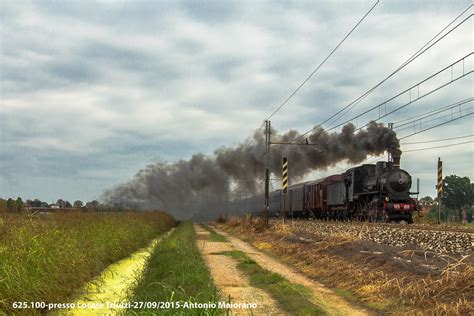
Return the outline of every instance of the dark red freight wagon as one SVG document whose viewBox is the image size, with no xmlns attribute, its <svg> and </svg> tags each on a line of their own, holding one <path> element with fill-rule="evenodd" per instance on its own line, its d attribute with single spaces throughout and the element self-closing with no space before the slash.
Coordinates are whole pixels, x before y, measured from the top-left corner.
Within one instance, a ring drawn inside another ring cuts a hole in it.
<svg viewBox="0 0 474 316">
<path fill-rule="evenodd" d="M 336 216 L 338 212 L 344 210 L 345 192 L 345 186 L 341 175 L 333 175 L 328 177 L 307 183 L 306 188 L 306 209 L 316 218 L 324 219 L 328 218 L 332 218 Z"/>
</svg>

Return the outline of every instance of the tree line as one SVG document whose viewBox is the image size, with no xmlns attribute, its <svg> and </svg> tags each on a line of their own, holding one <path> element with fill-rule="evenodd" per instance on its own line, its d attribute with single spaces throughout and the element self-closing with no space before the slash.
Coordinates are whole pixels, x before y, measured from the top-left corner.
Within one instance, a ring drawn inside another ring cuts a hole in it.
<svg viewBox="0 0 474 316">
<path fill-rule="evenodd" d="M 38 199 L 24 201 L 19 197 L 16 199 L 11 198 L 5 199 L 0 198 L 0 213 L 23 213 L 27 212 L 32 209 L 79 209 L 85 211 L 100 211 L 104 212 L 113 211 L 129 211 L 132 209 L 126 209 L 118 207 L 112 207 L 101 203 L 95 200 L 85 203 L 79 200 L 74 201 L 72 204 L 67 200 L 59 199 L 54 203 L 49 203 L 42 201 Z"/>
</svg>

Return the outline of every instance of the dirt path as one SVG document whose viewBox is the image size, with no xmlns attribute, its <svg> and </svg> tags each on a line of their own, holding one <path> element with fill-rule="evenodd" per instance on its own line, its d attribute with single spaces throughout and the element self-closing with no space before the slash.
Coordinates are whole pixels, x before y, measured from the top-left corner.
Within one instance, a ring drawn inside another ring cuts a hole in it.
<svg viewBox="0 0 474 316">
<path fill-rule="evenodd" d="M 233 303 L 258 303 L 257 309 L 231 309 L 232 315 L 284 315 L 285 313 L 279 309 L 277 302 L 270 297 L 269 294 L 262 290 L 251 286 L 248 277 L 241 273 L 237 267 L 237 261 L 230 257 L 225 255 L 216 255 L 215 252 L 227 251 L 235 249 L 230 242 L 212 242 L 207 240 L 209 232 L 203 229 L 199 225 L 194 225 L 198 238 L 197 243 L 200 250 L 213 278 L 214 283 L 219 290 L 222 301 L 230 301 Z"/>
<path fill-rule="evenodd" d="M 72 302 L 76 304 L 76 308 L 65 311 L 61 311 L 52 314 L 65 315 L 115 315 L 118 311 L 125 311 L 120 308 L 113 308 L 113 306 L 107 306 L 107 303 L 116 303 L 127 302 L 127 291 L 142 272 L 148 258 L 154 248 L 162 237 L 159 237 L 151 242 L 148 247 L 139 250 L 128 257 L 112 264 L 105 269 L 99 276 L 87 284 L 82 291 L 83 293 Z M 88 305 L 92 308 L 78 308 L 79 303 L 81 307 Z M 99 304 L 105 305 L 101 308 Z"/>
<path fill-rule="evenodd" d="M 216 232 L 226 237 L 230 242 L 227 246 L 245 253 L 262 267 L 270 271 L 280 274 L 290 282 L 303 285 L 312 291 L 313 295 L 313 302 L 323 308 L 329 315 L 366 315 L 370 313 L 366 310 L 352 305 L 325 286 L 305 276 L 293 269 L 279 262 L 275 259 L 258 250 L 246 242 L 243 241 L 213 227 Z"/>
</svg>

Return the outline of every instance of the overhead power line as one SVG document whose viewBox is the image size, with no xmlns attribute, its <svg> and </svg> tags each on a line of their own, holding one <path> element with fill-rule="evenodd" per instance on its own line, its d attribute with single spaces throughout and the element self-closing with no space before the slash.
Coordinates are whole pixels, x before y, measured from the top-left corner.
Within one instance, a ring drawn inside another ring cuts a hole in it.
<svg viewBox="0 0 474 316">
<path fill-rule="evenodd" d="M 474 53 L 472 52 L 467 55 L 425 79 L 398 94 L 384 102 L 383 102 L 378 105 L 373 107 L 354 117 L 325 131 L 330 131 L 348 123 L 361 117 L 364 115 L 377 109 L 379 110 L 379 117 L 370 121 L 376 121 L 382 118 L 384 118 L 394 113 L 431 94 L 455 82 L 460 79 L 473 73 L 474 70 L 471 70 L 465 74 L 463 69 L 463 74 L 455 78 L 451 78 L 451 80 L 421 95 L 418 95 L 415 99 L 411 100 L 407 103 L 397 107 L 392 110 L 387 112 L 386 105 L 389 102 L 416 87 L 441 73 L 462 61 L 466 58 L 471 56 Z M 368 126 L 370 122 L 354 130 L 354 132 L 358 131 Z M 384 106 L 384 110 L 385 114 L 381 115 L 381 107 Z M 339 140 L 337 138 L 327 144 L 331 144 Z"/>
<path fill-rule="evenodd" d="M 473 16 L 473 13 L 467 17 L 434 42 L 433 41 L 448 28 L 454 23 L 471 8 L 472 8 L 473 4 L 471 4 L 460 14 L 454 19 L 431 39 L 424 45 L 415 53 L 394 71 L 388 76 L 373 87 L 360 96 L 330 117 L 301 135 L 297 138 L 295 140 L 302 138 L 306 135 L 313 131 L 316 127 L 321 126 L 329 121 L 335 117 L 339 114 L 347 109 L 349 110 L 351 109 L 381 85 L 398 72 L 406 66 L 416 59 L 425 52 L 448 35 Z M 330 124 L 334 123 L 342 117 L 345 113 L 344 113 L 332 122 Z"/>
<path fill-rule="evenodd" d="M 440 41 L 454 30 L 465 22 L 472 17 L 472 13 L 471 15 L 467 17 L 452 29 L 437 40 L 428 47 L 418 54 L 418 52 L 417 52 L 415 57 L 410 60 L 410 59 L 405 63 L 401 66 L 386 79 L 379 84 L 381 84 L 384 82 L 403 68 L 413 61 L 423 53 Z M 364 99 L 368 96 L 368 94 L 364 96 L 364 97 L 348 107 L 346 107 L 340 115 L 334 120 L 330 123 L 332 124 L 336 122 L 352 109 L 356 106 Z"/>
<path fill-rule="evenodd" d="M 415 122 L 413 121 L 421 120 L 427 117 L 438 114 L 451 109 L 462 105 L 468 102 L 470 102 L 474 100 L 473 96 L 471 97 L 442 107 L 434 110 L 430 111 L 411 117 L 403 119 L 399 121 L 393 122 L 394 126 L 400 127 Z M 407 123 L 403 123 L 407 121 L 411 121 Z"/>
<path fill-rule="evenodd" d="M 474 137 L 474 135 L 467 135 L 463 136 L 455 137 L 443 139 L 432 140 L 426 141 L 413 142 L 407 143 L 402 143 L 399 145 L 407 145 L 422 144 L 436 142 L 441 142 L 451 140 L 464 139 L 462 138 Z"/>
<path fill-rule="evenodd" d="M 357 23 L 350 31 L 329 54 L 313 71 L 284 101 L 281 105 L 274 110 L 267 118 L 267 120 L 269 119 L 279 111 L 301 88 L 322 66 L 332 55 L 343 43 L 359 25 L 370 13 L 377 5 L 380 1 L 378 0 L 377 1 L 369 10 Z"/>
<path fill-rule="evenodd" d="M 323 65 L 345 41 L 362 22 L 378 4 L 380 0 L 377 0 L 376 2 L 365 14 L 354 26 L 338 44 L 326 57 L 310 74 L 309 76 L 305 78 L 301 84 L 277 107 L 265 120 L 268 120 L 272 117 L 287 104 L 290 99 L 306 84 Z M 263 127 L 264 123 L 263 123 L 254 134 L 249 140 L 249 142 L 244 147 L 248 147 L 257 134 L 260 132 Z"/>
<path fill-rule="evenodd" d="M 265 122 L 263 122 L 253 135 L 252 137 L 251 135 L 251 139 L 250 137 L 244 147 L 244 149 L 248 147 L 250 145 L 257 135 L 261 130 L 265 124 Z"/>
<path fill-rule="evenodd" d="M 424 94 L 419 95 L 419 86 L 457 64 L 462 62 L 474 54 L 473 51 L 465 56 L 459 59 L 453 63 L 445 67 L 437 72 L 414 85 L 383 102 L 378 105 L 371 108 L 353 117 L 352 118 L 329 129 L 327 131 L 333 130 L 359 118 L 377 109 L 379 110 L 379 117 L 370 121 L 376 121 L 380 119 L 384 118 L 400 110 L 425 97 L 455 82 L 460 79 L 473 73 L 474 70 L 470 70 L 469 72 L 465 73 L 463 68 L 463 74 L 446 82 Z M 387 103 L 408 92 L 412 92 L 411 91 L 418 86 L 418 94 L 416 98 L 412 99 L 407 103 L 400 106 L 388 112 L 387 113 L 386 107 Z M 368 123 L 356 129 L 356 131 L 360 130 L 370 124 Z M 383 105 L 385 107 L 383 116 L 380 112 Z"/>
<path fill-rule="evenodd" d="M 474 141 L 468 141 L 464 142 L 452 144 L 445 145 L 432 147 L 424 148 L 414 149 L 410 150 L 406 150 L 402 151 L 405 153 L 408 152 L 425 151 L 423 150 L 437 149 L 442 148 L 456 146 L 471 143 L 473 143 Z"/>
<path fill-rule="evenodd" d="M 436 121 L 449 117 L 454 118 L 455 116 L 460 117 L 464 114 L 469 114 L 469 111 L 471 111 L 471 114 L 474 107 L 471 107 L 467 108 L 461 108 L 458 110 L 442 116 L 436 117 L 426 121 L 416 120 L 412 122 L 414 126 L 406 126 L 402 128 L 394 128 L 397 132 L 398 133 L 401 131 L 413 128 L 415 132 L 418 126 L 421 131 L 424 127 L 425 129 L 427 128 L 427 124 Z"/>
<path fill-rule="evenodd" d="M 452 119 L 441 123 L 427 128 L 422 129 L 422 130 L 414 132 L 414 133 L 399 138 L 399 140 L 405 139 L 414 135 L 430 130 L 435 128 L 449 123 L 469 116 L 474 114 L 474 112 L 470 112 L 470 113 L 465 114 L 458 117 L 452 118 Z"/>
</svg>

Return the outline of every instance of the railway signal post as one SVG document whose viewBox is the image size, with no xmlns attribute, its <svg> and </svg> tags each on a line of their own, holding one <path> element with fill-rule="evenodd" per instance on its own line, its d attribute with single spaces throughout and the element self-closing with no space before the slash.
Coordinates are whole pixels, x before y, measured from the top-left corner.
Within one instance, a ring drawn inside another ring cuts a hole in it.
<svg viewBox="0 0 474 316">
<path fill-rule="evenodd" d="M 283 219 L 283 223 L 285 223 L 286 219 L 287 196 L 288 186 L 288 159 L 287 157 L 283 157 L 282 166 L 282 184 L 283 202 L 282 209 Z"/>
<path fill-rule="evenodd" d="M 438 224 L 441 224 L 441 209 L 443 190 L 442 170 L 442 162 L 439 156 L 438 161 L 438 179 L 437 186 L 438 206 Z"/>
</svg>

